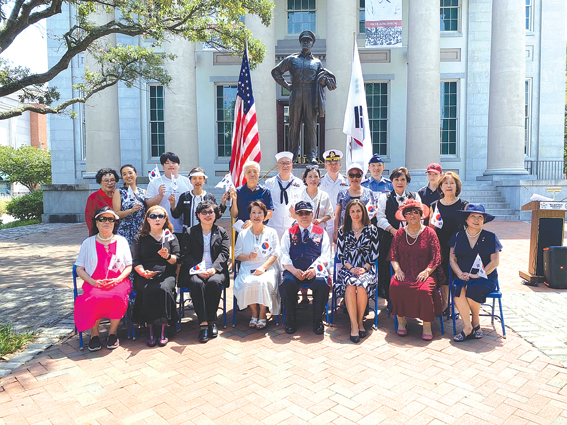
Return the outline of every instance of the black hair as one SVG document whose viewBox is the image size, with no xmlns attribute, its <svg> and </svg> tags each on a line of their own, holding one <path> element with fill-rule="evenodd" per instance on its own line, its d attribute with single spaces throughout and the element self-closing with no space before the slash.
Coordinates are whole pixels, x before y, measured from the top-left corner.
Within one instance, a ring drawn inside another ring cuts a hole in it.
<svg viewBox="0 0 567 425">
<path fill-rule="evenodd" d="M 95 235 L 99 233 L 99 229 L 96 225 L 96 219 L 95 217 L 99 214 L 101 214 L 107 212 L 114 212 L 111 207 L 107 206 L 103 206 L 102 208 L 98 209 L 93 217 L 92 222 L 92 234 Z M 119 220 L 116 220 L 114 224 L 113 230 L 113 234 L 117 234 L 117 232 L 119 225 Z"/>
<path fill-rule="evenodd" d="M 120 169 L 120 174 L 122 174 L 122 170 L 127 167 L 128 167 L 133 169 L 136 174 L 137 172 L 137 171 L 135 167 L 131 164 L 127 164 L 123 165 Z"/>
<path fill-rule="evenodd" d="M 208 200 L 207 200 L 200 202 L 197 206 L 195 212 L 197 219 L 200 223 L 199 215 L 203 210 L 209 209 L 207 208 L 212 208 L 214 212 L 215 220 L 216 222 L 216 218 L 219 217 L 219 210 L 218 206 L 215 202 Z"/>
<path fill-rule="evenodd" d="M 321 174 L 318 165 L 308 165 L 305 170 L 303 174 L 302 179 L 303 183 L 307 186 L 306 179 L 309 172 L 314 170 L 318 172 L 319 178 L 321 178 Z"/>
<path fill-rule="evenodd" d="M 411 179 L 409 170 L 405 167 L 399 167 L 395 169 L 394 169 L 390 176 L 390 180 L 393 182 L 394 178 L 398 178 L 402 175 L 404 175 L 408 184 L 411 182 Z"/>
<path fill-rule="evenodd" d="M 95 178 L 96 178 L 96 182 L 101 185 L 102 179 L 103 177 L 108 174 L 112 174 L 115 178 L 116 182 L 118 182 L 119 178 L 119 176 L 115 169 L 108 168 L 103 168 L 99 170 L 98 171 Z"/>
<path fill-rule="evenodd" d="M 167 160 L 171 160 L 170 161 L 175 163 L 180 164 L 180 160 L 178 156 L 175 154 L 171 152 L 166 152 L 160 156 L 160 162 L 162 166 L 166 163 Z"/>
</svg>

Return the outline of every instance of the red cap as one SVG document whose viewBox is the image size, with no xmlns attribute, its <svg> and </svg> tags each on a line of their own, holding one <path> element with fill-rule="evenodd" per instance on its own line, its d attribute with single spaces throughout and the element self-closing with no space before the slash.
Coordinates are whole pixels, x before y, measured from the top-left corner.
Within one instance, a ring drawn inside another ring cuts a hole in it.
<svg viewBox="0 0 567 425">
<path fill-rule="evenodd" d="M 442 168 L 440 164 L 436 163 L 430 163 L 428 167 L 426 172 L 431 172 L 439 174 L 443 173 L 442 172 Z"/>
</svg>

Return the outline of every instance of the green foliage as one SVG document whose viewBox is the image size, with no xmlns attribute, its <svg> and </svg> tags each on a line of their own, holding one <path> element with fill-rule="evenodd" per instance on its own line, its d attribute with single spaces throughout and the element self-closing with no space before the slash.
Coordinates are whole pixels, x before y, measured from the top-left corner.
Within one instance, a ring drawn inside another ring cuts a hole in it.
<svg viewBox="0 0 567 425">
<path fill-rule="evenodd" d="M 67 8 L 74 9 L 75 23 L 65 34 L 49 34 L 60 42 L 60 60 L 45 73 L 35 74 L 25 67 L 13 66 L 9 61 L 0 59 L 0 97 L 17 92 L 25 105 L 0 113 L 0 120 L 20 115 L 27 109 L 40 113 L 67 113 L 66 108 L 74 103 L 83 103 L 94 94 L 121 81 L 129 87 L 141 81 L 156 81 L 166 86 L 172 81 L 163 66 L 165 61 L 174 60 L 175 56 L 163 54 L 163 45 L 173 43 L 178 39 L 184 39 L 194 42 L 205 42 L 217 49 L 241 55 L 247 42 L 251 68 L 264 60 L 265 49 L 259 40 L 254 38 L 242 21 L 242 16 L 255 15 L 263 25 L 269 26 L 274 6 L 271 0 L 178 0 L 48 0 L 32 2 L 17 1 L 8 3 L 0 0 L 0 4 L 6 3 L 2 10 L 5 16 L 0 15 L 0 55 L 28 27 L 63 12 L 68 13 Z M 83 79 L 74 83 L 80 95 L 71 99 L 62 99 L 57 87 L 47 83 L 68 67 L 73 58 L 84 51 L 94 60 L 94 65 L 87 69 Z M 108 37 L 117 34 L 133 37 L 130 44 L 112 46 Z M 37 102 L 45 106 L 31 105 Z M 139 44 L 138 37 L 145 41 Z"/>
<path fill-rule="evenodd" d="M 43 213 L 43 194 L 41 190 L 36 191 L 23 196 L 14 198 L 7 204 L 7 213 L 19 220 L 24 220 L 39 219 Z"/>
<path fill-rule="evenodd" d="M 0 199 L 0 215 L 5 214 L 6 214 L 7 210 L 6 209 L 8 201 L 8 199 Z"/>
<path fill-rule="evenodd" d="M 19 350 L 25 346 L 25 344 L 33 339 L 34 335 L 33 331 L 28 331 L 20 333 L 15 333 L 13 326 L 10 322 L 5 323 L 0 323 L 0 355 L 4 356 Z"/>
<path fill-rule="evenodd" d="M 42 223 L 40 219 L 34 219 L 32 220 L 18 220 L 2 224 L 2 220 L 0 220 L 0 230 L 8 229 L 13 228 L 22 227 L 30 225 L 38 224 Z"/>
<path fill-rule="evenodd" d="M 0 173 L 7 175 L 11 182 L 18 182 L 27 187 L 32 192 L 37 189 L 38 184 L 43 183 L 47 184 L 51 183 L 51 159 L 50 152 L 46 151 L 30 146 L 23 146 L 17 149 L 6 146 L 0 146 Z"/>
</svg>

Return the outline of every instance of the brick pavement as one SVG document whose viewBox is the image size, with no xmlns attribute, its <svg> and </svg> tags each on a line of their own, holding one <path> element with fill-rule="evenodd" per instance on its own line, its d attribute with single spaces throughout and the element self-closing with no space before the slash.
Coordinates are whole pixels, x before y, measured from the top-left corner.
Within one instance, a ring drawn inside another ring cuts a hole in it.
<svg viewBox="0 0 567 425">
<path fill-rule="evenodd" d="M 445 336 L 440 337 L 438 323 L 434 327 L 435 340 L 427 344 L 419 338 L 419 328 L 410 321 L 410 336 L 401 339 L 393 333 L 393 322 L 381 312 L 378 327 L 359 345 L 350 344 L 347 315 L 337 313 L 336 326 L 327 330 L 324 336 L 315 336 L 308 325 L 302 326 L 296 335 L 289 336 L 271 322 L 265 332 L 247 330 L 248 311 L 238 313 L 236 327 L 220 331 L 218 338 L 203 345 L 196 342 L 197 327 L 192 315 L 167 347 L 149 349 L 142 338 L 136 341 L 122 340 L 122 346 L 113 352 L 104 349 L 98 353 L 78 352 L 78 339 L 73 336 L 51 347 L 0 381 L 0 424 L 63 424 L 256 423 L 428 423 L 567 424 L 567 369 L 512 331 L 503 340 L 497 323 L 494 331 L 486 318 L 481 319 L 486 334 L 483 340 L 454 344 L 449 326 Z M 52 286 L 69 290 L 72 284 L 68 274 L 81 240 L 71 228 L 47 237 L 28 236 L 0 245 L 4 255 L 0 260 L 1 282 L 9 275 L 17 288 L 31 279 L 17 276 L 26 272 L 30 258 L 38 266 L 28 287 Z M 515 328 L 534 318 L 523 318 L 533 300 L 540 300 L 540 321 L 547 315 L 566 314 L 550 308 L 557 305 L 566 292 L 521 285 L 517 272 L 527 261 L 524 223 L 490 223 L 504 243 L 500 271 L 508 324 Z M 306 324 L 310 323 L 308 309 L 300 312 Z M 0 295 L 3 299 L 8 287 L 2 283 Z M 522 307 L 515 297 L 528 300 Z M 57 314 L 64 315 L 69 312 L 58 308 Z M 548 336 L 553 333 L 544 328 L 543 335 Z M 47 254 L 47 259 L 32 257 Z M 371 314 L 366 323 L 371 326 Z"/>
</svg>

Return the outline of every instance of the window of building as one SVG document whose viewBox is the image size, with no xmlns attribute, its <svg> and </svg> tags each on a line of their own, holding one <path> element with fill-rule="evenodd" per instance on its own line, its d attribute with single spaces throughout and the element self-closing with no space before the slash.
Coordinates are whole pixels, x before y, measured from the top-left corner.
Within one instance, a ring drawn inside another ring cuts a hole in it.
<svg viewBox="0 0 567 425">
<path fill-rule="evenodd" d="M 305 30 L 309 30 L 315 33 L 316 31 L 316 0 L 287 0 L 287 12 L 288 34 L 298 34 Z"/>
<path fill-rule="evenodd" d="M 458 129 L 458 81 L 443 81 L 441 84 L 441 98 L 440 107 L 441 105 L 440 151 L 441 155 L 457 155 Z"/>
<path fill-rule="evenodd" d="M 150 121 L 149 120 L 150 129 L 150 156 L 154 158 L 159 157 L 165 152 L 165 142 L 164 119 L 164 88 L 160 85 L 149 85 Z"/>
<path fill-rule="evenodd" d="M 365 0 L 359 0 L 359 33 L 364 34 L 365 34 Z"/>
<path fill-rule="evenodd" d="M 529 31 L 533 31 L 533 0 L 526 0 L 526 30 Z"/>
<path fill-rule="evenodd" d="M 441 31 L 454 31 L 456 32 L 460 30 L 459 26 L 460 18 L 460 0 L 440 0 L 440 19 Z"/>
<path fill-rule="evenodd" d="M 375 83 L 365 83 L 369 123 L 370 127 L 373 146 L 373 152 L 384 156 L 388 155 L 388 82 L 377 82 Z"/>
<path fill-rule="evenodd" d="M 532 107 L 532 78 L 525 79 L 525 154 L 529 156 L 530 152 L 531 138 L 531 129 Z"/>
<path fill-rule="evenodd" d="M 234 121 L 234 113 L 237 91 L 237 85 L 216 85 L 217 95 L 216 103 L 217 139 L 217 157 L 231 157 L 232 137 L 232 133 Z"/>
</svg>

